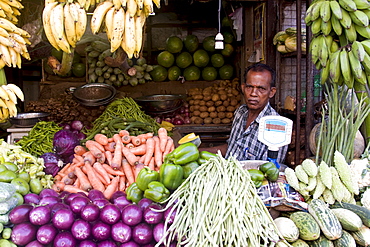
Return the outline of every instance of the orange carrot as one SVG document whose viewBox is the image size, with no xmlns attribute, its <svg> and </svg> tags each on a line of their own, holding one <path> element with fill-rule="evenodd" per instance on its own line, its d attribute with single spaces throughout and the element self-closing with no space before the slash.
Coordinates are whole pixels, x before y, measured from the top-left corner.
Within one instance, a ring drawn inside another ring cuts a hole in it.
<svg viewBox="0 0 370 247">
<path fill-rule="evenodd" d="M 105 151 L 107 151 L 114 152 L 116 143 L 113 141 L 111 142 L 110 142 L 106 145 L 104 147 Z"/>
<path fill-rule="evenodd" d="M 88 191 L 92 189 L 92 186 L 88 178 L 84 172 L 83 172 L 81 168 L 77 167 L 75 169 L 75 173 L 81 184 L 81 189 L 85 191 Z"/>
<path fill-rule="evenodd" d="M 119 191 L 125 191 L 126 187 L 126 177 L 124 176 L 119 176 Z"/>
<path fill-rule="evenodd" d="M 110 200 L 114 192 L 116 192 L 118 190 L 119 178 L 120 177 L 114 177 L 111 182 L 103 192 L 104 195 L 106 199 Z"/>
<path fill-rule="evenodd" d="M 105 154 L 105 152 L 103 152 L 101 156 L 101 157 L 96 159 L 97 162 L 104 163 L 106 159 Z"/>
<path fill-rule="evenodd" d="M 52 189 L 59 193 L 60 192 L 64 190 L 65 186 L 65 184 L 63 182 L 59 181 L 55 181 L 53 185 L 52 184 Z"/>
<path fill-rule="evenodd" d="M 75 154 L 80 155 L 81 155 L 87 151 L 86 148 L 80 145 L 77 145 L 74 149 Z"/>
<path fill-rule="evenodd" d="M 122 176 L 126 175 L 121 171 L 119 170 L 115 170 L 110 166 L 106 164 L 102 164 L 102 165 L 104 168 L 108 173 L 108 174 L 113 175 Z"/>
<path fill-rule="evenodd" d="M 158 129 L 159 146 L 162 153 L 164 152 L 167 140 L 168 134 L 167 135 L 167 130 L 164 128 L 162 127 Z"/>
<path fill-rule="evenodd" d="M 138 160 L 137 156 L 135 154 L 131 153 L 129 149 L 125 147 L 122 147 L 122 153 L 127 160 L 130 165 L 134 166 Z"/>
<path fill-rule="evenodd" d="M 108 137 L 108 142 L 113 142 L 114 141 L 112 137 L 110 137 L 109 139 Z"/>
<path fill-rule="evenodd" d="M 108 137 L 103 134 L 98 133 L 98 134 L 95 135 L 94 138 L 95 141 L 104 146 L 104 145 L 108 144 Z"/>
<path fill-rule="evenodd" d="M 59 169 L 59 173 L 64 173 L 68 170 L 71 165 L 71 163 L 67 163 L 60 171 Z"/>
<path fill-rule="evenodd" d="M 54 178 L 55 181 L 61 181 L 61 180 L 63 176 L 58 172 L 58 173 Z"/>
<path fill-rule="evenodd" d="M 81 186 L 80 181 L 78 178 L 77 178 L 75 181 L 74 186 L 80 188 L 80 184 Z"/>
<path fill-rule="evenodd" d="M 129 136 L 130 135 L 128 131 L 126 130 L 120 130 L 119 132 L 119 136 L 123 137 L 124 136 Z"/>
<path fill-rule="evenodd" d="M 83 167 L 86 167 L 88 180 L 90 181 L 91 185 L 94 189 L 100 190 L 102 193 L 105 189 L 105 188 L 101 181 L 97 178 L 96 173 L 92 166 L 90 162 L 86 161 L 88 162 L 85 162 L 85 166 Z M 82 180 L 81 183 L 82 185 Z"/>
<path fill-rule="evenodd" d="M 101 163 L 97 162 L 96 161 L 93 165 L 94 168 L 96 172 L 102 176 L 108 185 L 111 182 L 107 172 L 104 168 Z"/>
<path fill-rule="evenodd" d="M 141 156 L 138 161 L 140 163 L 144 163 L 146 155 L 145 154 Z"/>
<path fill-rule="evenodd" d="M 135 147 L 136 146 L 132 143 L 127 143 L 125 146 L 126 148 L 131 149 Z"/>
<path fill-rule="evenodd" d="M 154 136 L 153 138 L 155 142 L 154 155 L 154 157 L 155 165 L 159 167 L 162 165 L 162 151 L 160 149 L 160 140 L 158 136 Z"/>
<path fill-rule="evenodd" d="M 102 152 L 104 152 L 105 151 L 104 146 L 97 142 L 92 140 L 88 140 L 87 142 L 86 140 L 85 147 L 86 145 L 87 149 L 90 149 L 91 146 L 95 146 L 97 148 Z"/>
<path fill-rule="evenodd" d="M 74 159 L 75 159 L 79 162 L 83 162 L 84 160 L 84 158 L 80 155 L 74 154 Z"/>
<path fill-rule="evenodd" d="M 152 132 L 148 132 L 148 133 L 138 135 L 137 137 L 147 139 L 152 138 L 154 134 Z"/>
<path fill-rule="evenodd" d="M 123 159 L 122 161 L 122 165 L 123 171 L 126 177 L 128 183 L 131 184 L 136 181 L 135 180 L 134 174 L 130 165 L 126 159 Z"/>
<path fill-rule="evenodd" d="M 105 150 L 105 155 L 107 163 L 110 165 L 111 165 L 112 159 L 113 157 L 112 152 L 111 152 L 107 150 L 106 152 Z"/>
<path fill-rule="evenodd" d="M 104 176 L 102 176 L 98 173 L 96 173 L 96 176 L 99 180 L 104 186 L 105 187 L 109 184 L 110 184 L 110 182 L 108 183 L 103 177 Z"/>
<path fill-rule="evenodd" d="M 117 142 L 116 145 L 112 160 L 110 165 L 111 165 L 112 168 L 116 170 L 120 168 L 122 160 L 122 149 L 123 144 L 121 142 Z"/>
<path fill-rule="evenodd" d="M 87 161 L 89 161 L 91 163 L 95 163 L 96 159 L 93 154 L 89 151 L 88 151 L 81 156 L 84 158 L 84 162 Z"/>
<path fill-rule="evenodd" d="M 128 135 L 124 135 L 124 137 L 123 135 L 121 139 L 124 144 L 126 144 L 130 143 L 131 139 L 132 138 Z"/>
<path fill-rule="evenodd" d="M 94 156 L 96 158 L 100 158 L 102 154 L 102 152 L 104 152 L 105 151 L 103 146 L 100 147 L 104 150 L 103 151 L 97 146 L 93 144 L 95 142 L 90 140 L 89 140 L 86 142 L 86 146 L 89 150 Z"/>
<path fill-rule="evenodd" d="M 130 152 L 136 155 L 144 155 L 146 152 L 146 148 L 147 150 L 146 144 L 141 144 L 141 145 L 130 149 Z"/>
<path fill-rule="evenodd" d="M 155 168 L 155 160 L 153 156 L 150 160 L 150 163 L 149 161 L 148 167 L 152 170 L 156 169 Z"/>
<path fill-rule="evenodd" d="M 173 139 L 170 137 L 168 137 L 165 149 L 163 153 L 163 157 L 162 159 L 164 163 L 165 156 L 169 153 L 170 153 L 170 150 L 173 144 Z"/>
<path fill-rule="evenodd" d="M 65 185 L 64 187 L 64 191 L 67 191 L 71 193 L 77 193 L 81 192 L 87 195 L 88 195 L 88 192 L 81 189 L 72 185 Z"/>
<path fill-rule="evenodd" d="M 140 138 L 135 136 L 131 136 L 131 143 L 135 146 L 139 146 L 141 143 L 141 139 Z"/>
<path fill-rule="evenodd" d="M 138 163 L 135 167 L 134 172 L 135 180 L 136 182 L 136 179 L 139 173 L 145 166 L 144 164 L 140 163 Z"/>
<path fill-rule="evenodd" d="M 154 155 L 155 146 L 155 142 L 153 138 L 148 138 L 146 144 L 147 149 L 146 152 L 146 157 L 143 163 L 146 165 L 148 165 L 152 156 Z"/>
</svg>

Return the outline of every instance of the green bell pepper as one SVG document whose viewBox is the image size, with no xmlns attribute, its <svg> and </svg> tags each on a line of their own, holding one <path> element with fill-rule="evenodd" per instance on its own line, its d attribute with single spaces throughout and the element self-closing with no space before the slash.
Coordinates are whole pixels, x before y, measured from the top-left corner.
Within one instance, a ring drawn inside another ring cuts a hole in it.
<svg viewBox="0 0 370 247">
<path fill-rule="evenodd" d="M 251 177 L 251 179 L 255 185 L 256 188 L 260 188 L 258 187 L 262 186 L 262 183 L 264 179 L 264 175 L 260 170 L 256 169 L 249 169 L 248 171 Z"/>
<path fill-rule="evenodd" d="M 138 183 L 134 182 L 126 189 L 126 195 L 127 199 L 133 202 L 138 203 L 143 197 L 144 192 L 138 188 L 137 184 Z"/>
<path fill-rule="evenodd" d="M 148 184 L 148 190 L 147 188 L 144 192 L 144 197 L 149 199 L 155 202 L 161 202 L 168 198 L 170 196 L 170 192 L 161 182 L 155 181 L 153 181 Z"/>
<path fill-rule="evenodd" d="M 199 154 L 198 162 L 199 164 L 203 164 L 207 162 L 209 159 L 213 157 L 217 157 L 217 155 L 213 153 L 206 151 L 200 151 Z"/>
<path fill-rule="evenodd" d="M 184 165 L 193 161 L 196 161 L 199 157 L 199 151 L 196 145 L 190 142 L 182 144 L 172 151 L 166 158 L 168 158 L 164 161 L 167 163 L 173 163 L 176 165 Z"/>
<path fill-rule="evenodd" d="M 181 185 L 184 173 L 183 167 L 182 166 L 170 163 L 165 163 L 161 165 L 159 172 L 159 176 L 160 180 L 159 180 L 166 188 L 170 190 L 174 190 L 178 188 Z"/>
<path fill-rule="evenodd" d="M 153 181 L 158 181 L 159 179 L 159 174 L 158 172 L 153 170 L 146 166 L 139 172 L 139 173 L 136 179 L 137 186 L 140 190 L 144 191 L 148 188 L 148 184 Z"/>
<path fill-rule="evenodd" d="M 184 171 L 184 178 L 190 177 L 188 176 L 199 167 L 199 165 L 197 161 L 193 161 L 183 166 L 182 167 Z"/>
<path fill-rule="evenodd" d="M 277 180 L 279 176 L 279 170 L 275 165 L 275 164 L 271 162 L 267 162 L 263 164 L 259 167 L 259 169 L 262 173 L 263 172 L 268 180 L 273 182 L 277 181 Z"/>
</svg>

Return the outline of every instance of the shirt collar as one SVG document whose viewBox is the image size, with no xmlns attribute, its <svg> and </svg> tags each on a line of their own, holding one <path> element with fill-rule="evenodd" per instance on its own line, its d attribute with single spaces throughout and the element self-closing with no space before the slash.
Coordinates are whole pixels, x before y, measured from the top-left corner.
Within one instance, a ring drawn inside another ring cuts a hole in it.
<svg viewBox="0 0 370 247">
<path fill-rule="evenodd" d="M 270 115 L 271 113 L 271 107 L 269 101 L 267 104 L 254 121 L 256 121 L 258 124 L 260 121 L 260 120 L 263 116 Z M 248 112 L 248 108 L 246 104 L 243 104 L 242 107 L 243 107 L 242 109 L 243 113 L 242 114 L 246 113 Z"/>
</svg>

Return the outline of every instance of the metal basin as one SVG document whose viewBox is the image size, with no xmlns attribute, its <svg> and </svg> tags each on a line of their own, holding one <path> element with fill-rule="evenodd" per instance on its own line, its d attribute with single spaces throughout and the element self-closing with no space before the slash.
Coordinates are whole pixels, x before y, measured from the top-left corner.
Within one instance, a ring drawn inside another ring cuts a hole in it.
<svg viewBox="0 0 370 247">
<path fill-rule="evenodd" d="M 116 89 L 112 86 L 105 83 L 88 83 L 74 90 L 73 93 L 74 98 L 80 103 L 86 105 L 91 105 L 93 106 L 105 104 L 114 98 L 116 93 Z"/>
<path fill-rule="evenodd" d="M 37 122 L 41 121 L 45 121 L 50 114 L 49 113 L 41 112 L 35 112 L 33 113 L 18 113 L 16 117 L 14 117 L 10 118 L 10 122 L 17 127 L 30 127 L 34 126 Z"/>
<path fill-rule="evenodd" d="M 142 107 L 144 111 L 149 112 L 155 113 L 162 112 L 170 112 L 175 110 L 179 108 L 183 105 L 185 98 L 186 100 L 186 95 L 174 94 L 167 95 L 161 94 L 162 95 L 157 94 L 159 95 L 151 95 L 139 97 L 134 100 Z"/>
</svg>

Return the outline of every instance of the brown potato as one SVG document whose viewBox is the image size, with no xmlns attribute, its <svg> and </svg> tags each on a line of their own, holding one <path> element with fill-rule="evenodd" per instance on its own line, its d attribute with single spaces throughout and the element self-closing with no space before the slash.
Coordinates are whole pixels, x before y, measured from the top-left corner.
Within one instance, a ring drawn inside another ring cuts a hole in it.
<svg viewBox="0 0 370 247">
<path fill-rule="evenodd" d="M 199 109 L 200 112 L 207 112 L 208 111 L 208 107 L 206 106 L 200 106 Z"/>
<path fill-rule="evenodd" d="M 193 116 L 198 116 L 202 113 L 198 110 L 197 110 L 193 112 Z"/>
<path fill-rule="evenodd" d="M 220 121 L 224 124 L 228 124 L 231 123 L 231 120 L 228 118 L 224 118 Z"/>
<path fill-rule="evenodd" d="M 217 118 L 218 114 L 216 111 L 211 112 L 209 113 L 209 117 L 213 118 Z"/>
<path fill-rule="evenodd" d="M 213 101 L 207 101 L 206 103 L 206 107 L 207 105 L 209 107 L 214 105 L 216 103 Z"/>
<path fill-rule="evenodd" d="M 226 111 L 230 112 L 234 112 L 235 111 L 235 107 L 233 106 L 228 106 L 226 109 Z"/>
<path fill-rule="evenodd" d="M 234 98 L 230 100 L 230 105 L 232 106 L 236 106 L 238 104 L 238 100 Z"/>
<path fill-rule="evenodd" d="M 223 94 L 227 94 L 227 93 L 223 87 L 221 87 L 220 86 L 219 91 L 218 93 L 221 95 Z"/>
<path fill-rule="evenodd" d="M 194 123 L 195 119 L 199 117 L 196 116 L 192 116 L 190 119 L 191 122 Z"/>
<path fill-rule="evenodd" d="M 240 94 L 238 90 L 234 89 L 232 91 L 233 96 L 234 94 L 235 96 Z"/>
<path fill-rule="evenodd" d="M 228 98 L 227 94 L 220 94 L 220 99 L 223 101 L 227 99 L 228 99 Z"/>
<path fill-rule="evenodd" d="M 215 102 L 220 100 L 220 95 L 216 93 L 217 94 L 213 94 L 212 97 L 212 101 L 216 101 Z"/>
<path fill-rule="evenodd" d="M 192 99 L 188 101 L 189 105 L 194 105 L 194 100 Z"/>
<path fill-rule="evenodd" d="M 199 105 L 200 100 L 194 100 L 194 105 Z"/>
<path fill-rule="evenodd" d="M 200 117 L 204 119 L 208 117 L 209 117 L 209 112 L 201 112 L 199 116 Z"/>
<path fill-rule="evenodd" d="M 228 107 L 230 104 L 230 100 L 229 99 L 224 101 L 223 102 L 223 106 Z"/>
<path fill-rule="evenodd" d="M 190 113 L 191 112 L 195 111 L 195 106 L 191 105 L 189 108 Z"/>
<path fill-rule="evenodd" d="M 197 124 L 202 124 L 203 123 L 203 119 L 199 117 L 197 117 L 194 119 L 194 123 Z"/>
<path fill-rule="evenodd" d="M 199 102 L 200 107 L 201 106 L 205 106 L 206 102 L 207 101 L 201 100 Z"/>
<path fill-rule="evenodd" d="M 208 107 L 207 111 L 209 112 L 213 112 L 216 111 L 216 108 L 213 106 L 209 107 Z"/>
<path fill-rule="evenodd" d="M 221 119 L 219 118 L 215 118 L 212 120 L 213 124 L 220 124 L 221 123 Z"/>
<path fill-rule="evenodd" d="M 218 112 L 218 116 L 217 114 L 218 118 L 222 119 L 225 118 L 226 114 L 225 112 Z"/>
<path fill-rule="evenodd" d="M 203 99 L 203 95 L 201 94 L 195 94 L 193 97 L 194 100 L 202 100 Z"/>
<path fill-rule="evenodd" d="M 194 105 L 194 110 L 199 110 L 200 106 L 198 105 Z"/>
<path fill-rule="evenodd" d="M 226 113 L 225 117 L 231 119 L 233 118 L 234 114 L 233 112 L 226 112 Z"/>
<path fill-rule="evenodd" d="M 219 106 L 223 104 L 223 101 L 220 100 L 215 102 L 215 106 Z"/>
<path fill-rule="evenodd" d="M 208 117 L 204 119 L 204 123 L 207 124 L 211 124 L 213 119 L 209 117 Z"/>
<path fill-rule="evenodd" d="M 203 100 L 205 101 L 209 101 L 214 102 L 210 100 L 212 99 L 212 98 L 211 94 L 206 94 L 205 96 L 204 94 Z"/>
<path fill-rule="evenodd" d="M 221 105 L 216 108 L 217 112 L 222 112 L 226 111 L 226 107 L 222 105 Z"/>
</svg>

